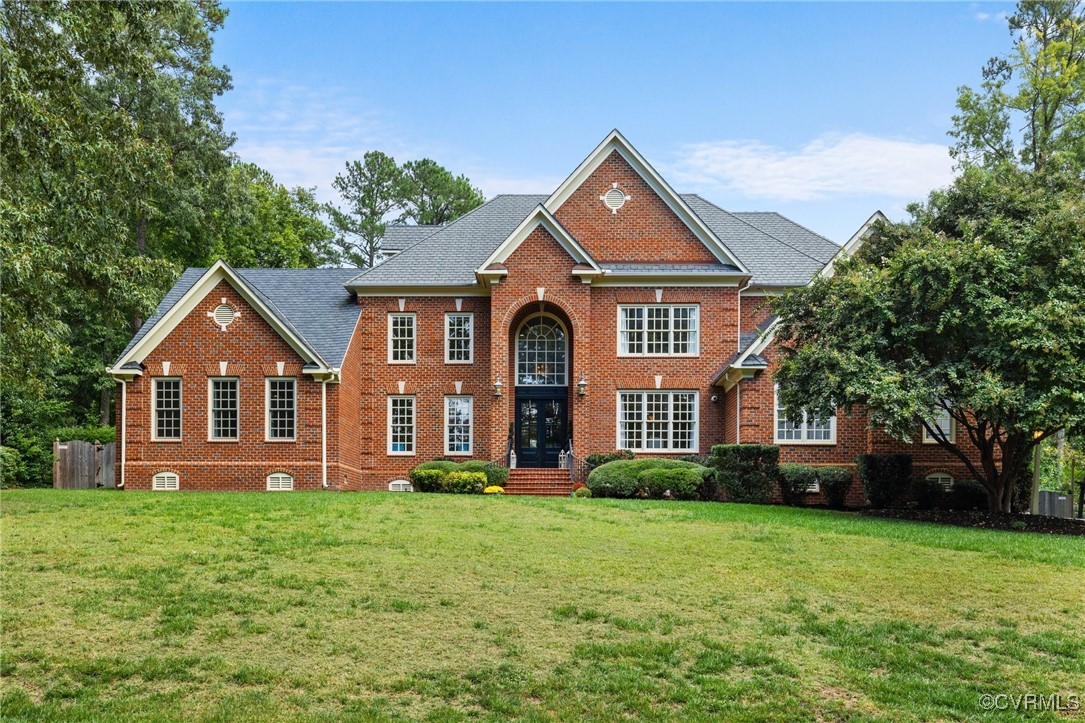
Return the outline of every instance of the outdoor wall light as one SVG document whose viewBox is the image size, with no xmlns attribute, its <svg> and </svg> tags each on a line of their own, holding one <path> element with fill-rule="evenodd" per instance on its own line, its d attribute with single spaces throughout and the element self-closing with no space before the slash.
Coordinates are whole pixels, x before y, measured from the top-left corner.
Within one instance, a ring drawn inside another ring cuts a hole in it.
<svg viewBox="0 0 1085 723">
<path fill-rule="evenodd" d="M 581 373 L 580 378 L 577 384 L 578 394 L 580 396 L 585 396 L 587 392 L 587 383 L 583 373 Z"/>
<path fill-rule="evenodd" d="M 503 390 L 503 384 L 500 375 L 498 375 L 495 381 L 493 386 L 494 390 L 494 397 L 501 397 Z"/>
</svg>

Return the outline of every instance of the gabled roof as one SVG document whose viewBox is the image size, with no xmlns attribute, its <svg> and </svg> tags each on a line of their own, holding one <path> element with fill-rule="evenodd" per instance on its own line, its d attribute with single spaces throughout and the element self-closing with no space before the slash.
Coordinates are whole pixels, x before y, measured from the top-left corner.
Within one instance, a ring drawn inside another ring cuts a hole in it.
<svg viewBox="0 0 1085 723">
<path fill-rule="evenodd" d="M 742 262 L 700 217 L 692 211 L 682 196 L 678 195 L 662 177 L 617 129 L 610 132 L 607 136 L 551 195 L 543 205 L 554 214 L 561 206 L 580 186 L 612 153 L 617 152 L 642 178 L 690 230 L 721 263 L 734 265 L 741 272 L 747 271 Z"/>
<path fill-rule="evenodd" d="M 569 233 L 545 206 L 539 204 L 493 252 L 476 270 L 476 274 L 486 274 L 491 264 L 503 264 L 509 257 L 532 232 L 540 226 L 546 230 L 577 264 L 589 267 L 584 273 L 602 274 L 602 270 L 592 257 Z"/>
<path fill-rule="evenodd" d="M 156 311 L 143 325 L 114 364 L 114 369 L 142 360 L 220 280 L 226 280 L 308 361 L 317 365 L 316 369 L 336 369 L 341 365 L 361 310 L 352 295 L 343 288 L 343 284 L 356 273 L 357 269 L 235 269 L 221 261 L 209 268 L 188 268 L 162 300 Z"/>
<path fill-rule="evenodd" d="M 871 233 L 872 227 L 876 222 L 888 222 L 888 218 L 878 209 L 868 219 L 838 251 L 834 256 L 819 273 L 824 276 L 832 275 L 835 262 L 842 258 L 849 257 L 859 249 Z"/>
<path fill-rule="evenodd" d="M 390 254 L 398 253 L 420 242 L 443 227 L 442 225 L 424 225 L 388 224 L 381 240 L 381 250 Z"/>
</svg>

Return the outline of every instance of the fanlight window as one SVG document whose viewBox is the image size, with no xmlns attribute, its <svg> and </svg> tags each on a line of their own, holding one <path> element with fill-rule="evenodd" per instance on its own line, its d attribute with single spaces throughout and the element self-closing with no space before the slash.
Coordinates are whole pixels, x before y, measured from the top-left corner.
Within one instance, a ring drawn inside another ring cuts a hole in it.
<svg viewBox="0 0 1085 723">
<path fill-rule="evenodd" d="M 567 386 L 567 343 L 565 331 L 558 321 L 551 317 L 540 315 L 530 318 L 521 328 L 517 338 L 517 385 L 528 385 Z"/>
</svg>

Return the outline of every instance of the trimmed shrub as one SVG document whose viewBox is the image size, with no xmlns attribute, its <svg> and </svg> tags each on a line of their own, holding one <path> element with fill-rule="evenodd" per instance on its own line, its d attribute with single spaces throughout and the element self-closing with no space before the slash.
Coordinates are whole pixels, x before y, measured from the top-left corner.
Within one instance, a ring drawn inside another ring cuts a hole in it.
<svg viewBox="0 0 1085 723">
<path fill-rule="evenodd" d="M 489 462 L 478 460 L 473 460 L 457 464 L 456 471 L 475 471 L 484 473 L 486 477 L 488 486 L 504 486 L 508 479 L 509 475 L 509 469 Z"/>
<path fill-rule="evenodd" d="M 699 488 L 702 482 L 704 475 L 700 469 L 693 467 L 681 468 L 670 468 L 663 467 L 645 470 L 642 474 L 640 479 L 650 498 L 657 499 L 666 498 L 669 491 L 671 498 L 681 500 L 694 500 L 699 498 Z"/>
<path fill-rule="evenodd" d="M 872 508 L 886 508 L 903 493 L 906 488 L 912 472 L 912 457 L 907 454 L 864 454 L 857 457 L 859 475 Z"/>
<path fill-rule="evenodd" d="M 448 473 L 441 469 L 427 468 L 422 468 L 421 466 L 409 471 L 409 478 L 414 489 L 419 492 L 428 493 L 444 492 L 444 482 Z"/>
<path fill-rule="evenodd" d="M 853 473 L 848 469 L 837 467 L 822 467 L 817 469 L 817 477 L 821 492 L 825 498 L 829 508 L 839 510 L 845 508 L 847 495 L 853 481 Z"/>
<path fill-rule="evenodd" d="M 618 460 L 610 462 L 592 470 L 589 475 L 587 485 L 595 497 L 613 497 L 617 498 L 650 497 L 661 498 L 666 489 L 671 489 L 673 495 L 679 495 L 671 486 L 665 486 L 661 479 L 653 474 L 654 483 L 645 478 L 645 474 L 653 470 L 694 470 L 699 478 L 692 495 L 681 499 L 695 499 L 705 478 L 712 472 L 708 469 L 693 463 L 670 459 L 641 458 L 630 460 Z M 686 476 L 682 483 L 686 485 L 693 477 Z M 683 486 L 683 495 L 690 494 Z"/>
<path fill-rule="evenodd" d="M 779 447 L 774 445 L 763 445 L 744 444 L 740 445 L 716 445 L 712 447 L 712 460 L 719 486 L 723 489 L 729 500 L 734 502 L 765 503 L 770 502 L 779 476 L 778 464 L 779 454 Z"/>
<path fill-rule="evenodd" d="M 453 494 L 481 494 L 486 486 L 486 477 L 485 473 L 477 471 L 454 471 L 448 473 L 444 479 L 444 491 Z"/>
<path fill-rule="evenodd" d="M 938 481 L 921 478 L 913 481 L 911 495 L 918 509 L 925 510 L 939 509 L 944 507 L 947 493 L 942 484 Z"/>
<path fill-rule="evenodd" d="M 592 498 L 592 492 L 590 488 L 586 487 L 581 487 L 573 491 L 572 496 L 575 498 Z"/>
<path fill-rule="evenodd" d="M 808 465 L 796 464 L 781 464 L 779 467 L 781 492 L 784 504 L 792 506 L 802 506 L 805 498 L 809 493 L 807 489 L 818 482 L 817 469 Z"/>
<path fill-rule="evenodd" d="M 986 510 L 988 505 L 987 489 L 979 482 L 972 480 L 955 481 L 945 497 L 945 507 L 948 509 L 962 511 Z"/>
<path fill-rule="evenodd" d="M 683 461 L 695 463 L 708 469 L 709 473 L 704 476 L 698 491 L 698 498 L 703 501 L 719 501 L 720 495 L 717 472 L 712 464 L 712 459 L 710 455 L 690 454 L 679 458 Z"/>
<path fill-rule="evenodd" d="M 588 455 L 585 460 L 589 468 L 595 468 L 613 461 L 624 460 L 630 460 L 634 458 L 634 453 L 630 450 L 619 450 L 609 453 L 600 453 Z"/>
<path fill-rule="evenodd" d="M 447 473 L 458 470 L 459 466 L 458 463 L 447 460 L 435 460 L 431 461 L 425 462 L 414 468 L 417 470 L 438 470 Z"/>
<path fill-rule="evenodd" d="M 116 431 L 113 426 L 87 425 L 85 426 L 74 426 L 58 428 L 53 431 L 52 436 L 61 440 L 62 442 L 76 440 L 91 442 L 97 441 L 104 445 L 116 441 Z"/>
</svg>

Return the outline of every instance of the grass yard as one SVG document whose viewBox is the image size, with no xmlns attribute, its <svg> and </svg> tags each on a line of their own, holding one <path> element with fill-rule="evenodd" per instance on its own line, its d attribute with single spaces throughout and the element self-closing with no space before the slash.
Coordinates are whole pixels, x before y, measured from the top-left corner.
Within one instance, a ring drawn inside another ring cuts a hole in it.
<svg viewBox="0 0 1085 723">
<path fill-rule="evenodd" d="M 1035 711 L 985 712 L 980 694 L 1085 695 L 1085 546 L 1081 539 L 939 527 L 819 511 L 721 504 L 383 494 L 187 494 L 37 490 L 2 492 L 2 716 L 4 720 L 257 720 L 508 719 L 609 720 L 622 717 L 765 720 L 963 720 L 1037 717 Z M 1083 714 L 1049 712 L 1037 716 L 1054 721 Z"/>
</svg>

